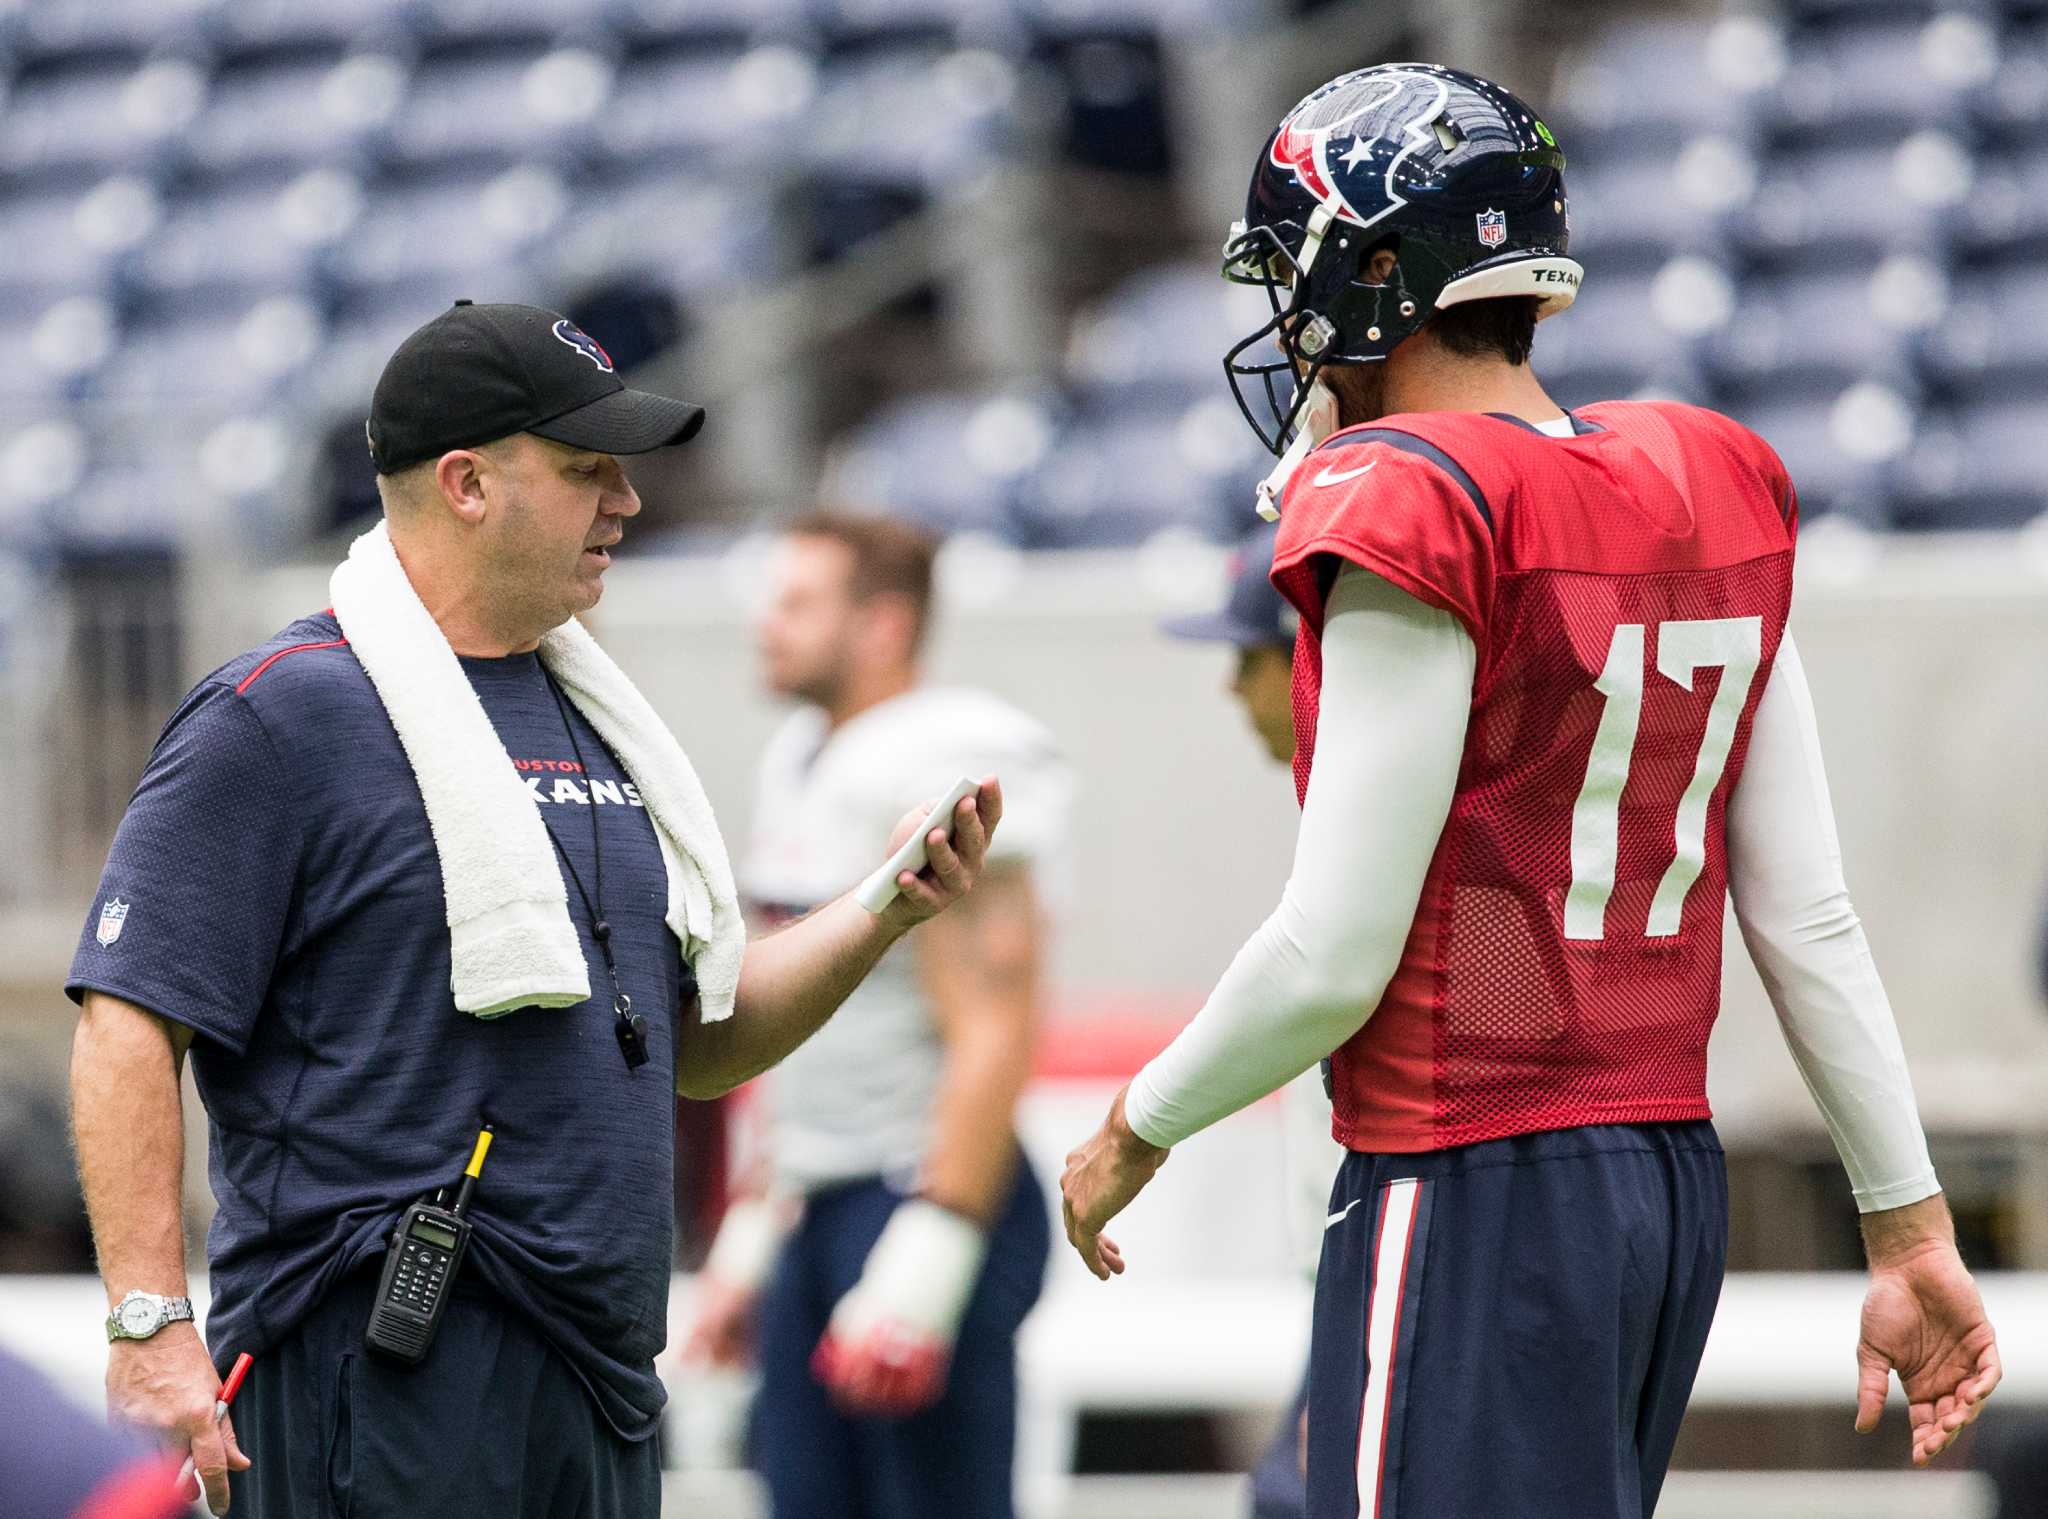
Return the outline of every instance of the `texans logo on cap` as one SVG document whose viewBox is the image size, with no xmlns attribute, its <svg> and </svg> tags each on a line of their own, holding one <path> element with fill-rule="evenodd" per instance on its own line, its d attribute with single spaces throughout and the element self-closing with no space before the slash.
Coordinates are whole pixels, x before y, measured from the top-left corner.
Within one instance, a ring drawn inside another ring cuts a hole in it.
<svg viewBox="0 0 2048 1519">
<path fill-rule="evenodd" d="M 614 365 L 608 354 L 594 339 L 564 318 L 555 322 L 552 328 L 553 335 L 560 341 L 586 356 L 604 372 L 609 374 L 614 372 Z"/>
</svg>

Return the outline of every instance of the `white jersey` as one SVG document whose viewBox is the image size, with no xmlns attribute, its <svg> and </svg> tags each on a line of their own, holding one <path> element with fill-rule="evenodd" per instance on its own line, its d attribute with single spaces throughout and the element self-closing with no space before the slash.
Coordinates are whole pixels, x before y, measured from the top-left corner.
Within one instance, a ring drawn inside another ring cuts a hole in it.
<svg viewBox="0 0 2048 1519">
<path fill-rule="evenodd" d="M 851 889 L 884 859 L 892 828 L 911 807 L 932 801 L 961 776 L 998 775 L 1006 802 L 991 859 L 1031 862 L 1042 901 L 1060 870 L 1070 792 L 1069 770 L 1045 728 L 992 695 L 966 689 L 918 688 L 868 709 L 831 732 L 819 708 L 798 710 L 775 734 L 760 761 L 753 830 L 740 873 L 752 920 L 765 925 L 810 911 Z M 779 1186 L 802 1192 L 864 1176 L 908 1177 L 925 1153 L 943 1059 L 943 1044 L 916 975 L 914 948 L 900 944 L 886 954 L 822 1029 L 777 1067 L 767 1084 L 770 1143 Z"/>
</svg>

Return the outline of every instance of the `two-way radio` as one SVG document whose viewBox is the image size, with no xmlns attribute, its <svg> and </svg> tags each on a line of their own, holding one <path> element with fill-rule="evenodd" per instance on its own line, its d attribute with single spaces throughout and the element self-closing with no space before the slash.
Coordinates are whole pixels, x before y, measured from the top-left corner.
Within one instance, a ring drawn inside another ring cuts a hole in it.
<svg viewBox="0 0 2048 1519">
<path fill-rule="evenodd" d="M 492 1143 L 493 1129 L 486 1124 L 479 1134 L 452 1207 L 443 1206 L 447 1188 L 438 1189 L 432 1201 L 418 1201 L 407 1208 L 394 1228 L 365 1336 L 365 1345 L 373 1352 L 409 1366 L 423 1360 L 435 1336 L 474 1227 L 466 1215 L 485 1158 Z"/>
</svg>

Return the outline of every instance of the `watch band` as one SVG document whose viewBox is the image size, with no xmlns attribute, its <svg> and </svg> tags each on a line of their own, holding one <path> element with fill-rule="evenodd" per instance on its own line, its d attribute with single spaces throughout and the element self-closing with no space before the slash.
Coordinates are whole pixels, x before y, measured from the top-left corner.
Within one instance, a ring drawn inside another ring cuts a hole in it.
<svg viewBox="0 0 2048 1519">
<path fill-rule="evenodd" d="M 149 1338 L 171 1323 L 192 1320 L 196 1317 L 189 1297 L 165 1297 L 136 1290 L 125 1295 L 106 1319 L 105 1325 L 109 1343 L 124 1339 L 139 1340 Z M 129 1331 L 122 1323 L 122 1312 L 133 1300 L 152 1304 L 156 1310 L 156 1321 L 150 1328 L 139 1333 Z"/>
</svg>

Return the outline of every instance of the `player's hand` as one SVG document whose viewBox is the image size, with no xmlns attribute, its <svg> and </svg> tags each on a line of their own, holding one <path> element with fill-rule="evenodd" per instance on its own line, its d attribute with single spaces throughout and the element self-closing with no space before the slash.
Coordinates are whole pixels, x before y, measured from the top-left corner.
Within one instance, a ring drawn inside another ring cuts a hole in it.
<svg viewBox="0 0 2048 1519">
<path fill-rule="evenodd" d="M 1912 1427 L 1914 1464 L 1923 1465 L 1949 1446 L 1964 1426 L 1973 1421 L 2002 1376 L 1995 1336 L 1974 1281 L 1955 1250 L 1944 1201 L 1939 1196 L 1921 1204 L 1864 1217 L 1871 1260 L 1871 1280 L 1861 1314 L 1857 1431 L 1867 1433 L 1878 1427 L 1892 1370 L 1896 1371 L 1907 1396 Z M 1923 1220 L 1929 1203 L 1938 1208 L 1938 1227 L 1921 1230 L 1918 1238 L 1902 1237 L 1898 1231 L 1920 1223 L 1898 1217 L 1920 1209 Z"/>
<path fill-rule="evenodd" d="M 1116 1096 L 1100 1130 L 1068 1156 L 1061 1180 L 1062 1212 L 1067 1237 L 1089 1270 L 1101 1281 L 1126 1269 L 1119 1247 L 1100 1232 L 1149 1182 L 1171 1152 L 1146 1142 L 1131 1130 L 1124 1116 L 1127 1085 Z"/>
<path fill-rule="evenodd" d="M 755 1288 L 706 1273 L 698 1275 L 691 1324 L 682 1349 L 682 1359 L 689 1364 L 727 1368 L 743 1368 L 752 1364 L 754 1349 L 754 1327 L 761 1293 Z"/>
<path fill-rule="evenodd" d="M 977 795 L 961 799 L 955 810 L 950 837 L 938 820 L 932 820 L 926 839 L 928 863 L 920 873 L 900 872 L 896 880 L 900 895 L 880 914 L 884 923 L 903 930 L 936 915 L 968 892 L 984 867 L 989 843 L 1002 817 L 1003 801 L 999 780 L 991 775 L 981 781 Z M 907 812 L 893 830 L 887 853 L 893 854 L 916 828 L 928 821 L 930 802 Z"/>
<path fill-rule="evenodd" d="M 106 1387 L 110 1417 L 159 1434 L 175 1455 L 190 1450 L 197 1472 L 183 1484 L 182 1495 L 189 1501 L 203 1492 L 212 1514 L 225 1514 L 229 1506 L 228 1472 L 245 1470 L 252 1464 L 238 1445 L 230 1417 L 215 1423 L 214 1406 L 222 1380 L 189 1320 L 170 1324 L 146 1340 L 119 1340 L 110 1345 Z"/>
<path fill-rule="evenodd" d="M 925 1199 L 912 1198 L 898 1207 L 870 1252 L 860 1280 L 839 1301 L 812 1357 L 812 1373 L 844 1411 L 857 1415 L 904 1416 L 930 1406 L 943 1396 L 955 1334 L 986 1254 L 986 1235 L 975 1222 Z"/>
</svg>

